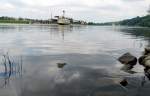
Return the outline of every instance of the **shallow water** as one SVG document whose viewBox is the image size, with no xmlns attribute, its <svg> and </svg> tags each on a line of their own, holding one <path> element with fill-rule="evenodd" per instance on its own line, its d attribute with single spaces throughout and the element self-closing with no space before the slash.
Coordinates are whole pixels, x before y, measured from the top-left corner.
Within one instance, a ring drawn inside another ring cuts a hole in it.
<svg viewBox="0 0 150 96">
<path fill-rule="evenodd" d="M 70 26 L 48 25 L 0 25 L 0 50 L 1 58 L 3 58 L 3 55 L 8 53 L 11 57 L 11 60 L 13 60 L 14 64 L 12 68 L 14 67 L 15 71 L 13 71 L 10 78 L 6 77 L 4 74 L 4 68 L 3 59 L 1 59 L 0 73 L 0 96 L 137 96 L 137 94 L 143 96 L 149 92 L 150 85 L 149 82 L 146 82 L 145 87 L 139 88 L 141 81 L 143 77 L 143 67 L 137 64 L 134 70 L 139 73 L 133 74 L 126 73 L 120 70 L 121 66 L 122 66 L 117 60 L 118 57 L 127 52 L 131 53 L 137 57 L 139 57 L 146 46 L 149 46 L 150 28 L 135 27 L 115 26 L 117 27 L 107 26 L 82 26 L 76 25 Z M 129 86 L 123 87 L 118 83 L 125 78 L 129 81 Z M 66 65 L 59 67 L 58 63 L 66 63 Z"/>
</svg>

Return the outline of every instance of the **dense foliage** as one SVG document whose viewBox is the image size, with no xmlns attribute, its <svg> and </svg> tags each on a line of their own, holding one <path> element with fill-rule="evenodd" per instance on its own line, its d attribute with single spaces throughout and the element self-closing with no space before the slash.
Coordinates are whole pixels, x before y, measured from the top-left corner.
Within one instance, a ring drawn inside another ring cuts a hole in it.
<svg viewBox="0 0 150 96">
<path fill-rule="evenodd" d="M 120 25 L 133 26 L 137 26 L 150 27 L 150 15 L 145 15 L 147 16 L 139 17 L 140 16 L 130 19 L 128 19 L 117 22 L 113 22 L 99 23 L 89 23 L 89 25 L 102 25 L 100 26 L 105 25 L 103 26 L 108 25 Z"/>
<path fill-rule="evenodd" d="M 117 23 L 121 25 L 135 26 L 139 26 L 150 27 L 150 15 L 149 15 L 142 17 L 138 17 L 130 19 L 124 20 Z"/>
<path fill-rule="evenodd" d="M 0 23 L 13 23 L 24 24 L 37 23 L 43 24 L 47 24 L 50 22 L 47 20 L 39 20 L 35 19 L 21 18 L 17 18 L 2 16 L 4 17 L 0 17 Z"/>
<path fill-rule="evenodd" d="M 0 23 L 18 23 L 29 24 L 30 22 L 30 20 L 21 18 L 17 18 L 9 17 L 0 17 Z"/>
</svg>

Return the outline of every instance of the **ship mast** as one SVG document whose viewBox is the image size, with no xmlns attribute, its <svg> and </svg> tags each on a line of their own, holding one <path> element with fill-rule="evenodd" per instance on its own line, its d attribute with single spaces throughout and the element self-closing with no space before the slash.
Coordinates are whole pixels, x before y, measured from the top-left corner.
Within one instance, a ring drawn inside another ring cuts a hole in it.
<svg viewBox="0 0 150 96">
<path fill-rule="evenodd" d="M 65 10 L 63 10 L 63 17 L 65 17 Z"/>
</svg>

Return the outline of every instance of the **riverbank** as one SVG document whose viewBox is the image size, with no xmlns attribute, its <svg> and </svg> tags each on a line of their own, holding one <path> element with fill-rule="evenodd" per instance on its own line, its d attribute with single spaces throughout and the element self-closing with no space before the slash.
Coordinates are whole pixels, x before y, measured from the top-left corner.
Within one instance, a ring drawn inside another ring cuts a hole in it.
<svg viewBox="0 0 150 96">
<path fill-rule="evenodd" d="M 138 16 L 134 18 L 122 20 L 117 22 L 118 21 L 114 22 L 110 22 L 102 23 L 98 23 L 98 25 L 116 25 L 129 26 L 137 26 L 146 27 L 150 27 L 150 15 L 145 15 L 147 16 L 140 17 Z"/>
</svg>

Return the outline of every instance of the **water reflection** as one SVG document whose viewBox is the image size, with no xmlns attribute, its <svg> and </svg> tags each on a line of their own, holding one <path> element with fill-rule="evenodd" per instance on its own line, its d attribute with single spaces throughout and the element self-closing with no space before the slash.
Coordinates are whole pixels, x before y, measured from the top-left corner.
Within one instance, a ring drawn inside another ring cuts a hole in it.
<svg viewBox="0 0 150 96">
<path fill-rule="evenodd" d="M 3 51 L 8 51 L 15 56 L 23 55 L 23 65 L 14 61 L 13 65 L 13 71 L 11 71 L 10 82 L 7 86 L 7 88 L 2 88 L 0 91 L 0 96 L 105 96 L 126 96 L 145 95 L 149 93 L 150 83 L 144 81 L 143 76 L 143 69 L 137 65 L 133 70 L 136 70 L 137 74 L 131 74 L 120 70 L 120 63 L 117 62 L 117 58 L 124 53 L 129 52 L 138 57 L 143 49 L 148 43 L 148 28 L 140 28 L 116 27 L 115 29 L 111 27 L 91 26 L 69 26 L 47 25 L 0 25 L 0 53 L 3 54 Z M 127 86 L 123 86 L 119 83 L 123 80 L 128 82 Z M 1 76 L 0 83 L 4 79 L 5 76 L 3 72 Z M 24 74 L 21 76 L 19 75 L 18 78 L 15 78 L 16 74 Z M 22 62 L 22 59 L 16 59 L 20 62 Z M 21 71 L 19 70 L 23 70 L 23 73 L 17 73 Z M 9 77 L 9 69 L 7 69 L 8 75 Z M 142 89 L 138 88 L 142 85 Z M 6 69 L 3 69 L 4 73 Z M 4 63 L 2 66 L 5 67 Z M 10 67 L 8 62 L 8 67 Z"/>
<path fill-rule="evenodd" d="M 50 37 L 52 40 L 53 36 L 52 38 L 53 34 L 55 34 L 57 39 L 58 37 L 59 32 L 61 35 L 62 40 L 66 39 L 65 38 L 65 33 L 66 35 L 69 31 L 69 33 L 73 31 L 73 29 L 72 25 L 67 26 L 65 25 L 54 25 L 50 27 Z M 66 32 L 67 32 L 67 33 L 66 34 Z M 55 38 L 55 37 L 54 36 L 54 38 Z"/>
<path fill-rule="evenodd" d="M 9 83 L 11 78 L 15 76 L 15 77 L 18 76 L 22 76 L 22 70 L 23 70 L 22 66 L 23 68 L 22 63 L 22 58 L 21 56 L 20 61 L 17 61 L 7 53 L 8 54 L 3 54 L 5 55 L 1 56 L 1 61 L 0 70 L 1 68 L 0 73 L 0 78 L 4 80 L 0 81 L 1 88 L 2 88 L 6 87 Z"/>
<path fill-rule="evenodd" d="M 122 29 L 117 27 L 114 31 L 114 29 L 110 27 L 89 26 L 72 26 L 44 25 L 15 25 L 17 26 L 13 25 L 4 26 L 4 25 L 0 27 L 0 35 L 2 36 L 0 39 L 0 45 L 4 45 L 2 46 L 1 46 L 0 50 L 5 51 L 9 50 L 13 52 L 13 54 L 20 55 L 18 54 L 31 55 L 39 55 L 60 54 L 76 53 L 83 54 L 90 54 L 105 53 L 109 51 L 122 50 L 136 50 L 134 51 L 141 49 L 145 46 L 146 43 L 143 39 L 141 42 L 141 38 L 138 38 L 134 39 L 132 35 L 126 35 L 122 34 Z M 9 27 L 13 27 L 10 29 L 9 31 Z M 114 43 L 112 45 L 111 41 L 112 42 Z M 142 47 L 138 47 L 142 45 Z M 128 32 L 129 31 L 125 32 L 128 33 Z M 139 49 L 134 49 L 137 48 Z"/>
<path fill-rule="evenodd" d="M 147 43 L 149 43 L 150 39 L 149 36 L 150 38 L 150 29 L 149 28 L 137 27 L 139 28 L 135 27 L 131 27 L 127 28 L 123 27 L 122 29 L 121 27 L 121 32 L 124 32 L 124 34 L 129 35 L 131 35 L 135 37 L 136 38 L 140 38 L 145 40 L 149 42 Z M 148 45 L 149 45 L 149 44 L 148 44 Z"/>
</svg>

